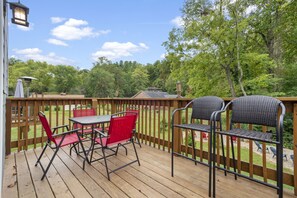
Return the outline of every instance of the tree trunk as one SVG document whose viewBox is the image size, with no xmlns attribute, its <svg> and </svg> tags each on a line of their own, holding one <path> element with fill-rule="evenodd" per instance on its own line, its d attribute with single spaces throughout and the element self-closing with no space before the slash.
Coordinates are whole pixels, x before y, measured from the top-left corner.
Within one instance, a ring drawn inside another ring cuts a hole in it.
<svg viewBox="0 0 297 198">
<path fill-rule="evenodd" d="M 243 71 L 240 64 L 240 50 L 239 41 L 238 24 L 238 18 L 237 11 L 237 7 L 236 5 L 234 12 L 235 19 L 236 31 L 235 35 L 236 39 L 236 49 L 237 53 L 236 51 L 237 64 L 237 68 L 239 72 L 239 76 L 238 81 L 242 92 L 245 97 L 246 95 L 246 93 L 242 83 L 243 73 Z M 237 6 L 237 1 L 236 4 Z"/>
<path fill-rule="evenodd" d="M 234 82 L 233 84 L 230 68 L 230 66 L 222 66 L 224 69 L 226 73 L 226 78 L 227 76 L 228 83 L 230 87 L 231 95 L 232 97 L 236 97 L 236 91 L 235 93 Z"/>
</svg>

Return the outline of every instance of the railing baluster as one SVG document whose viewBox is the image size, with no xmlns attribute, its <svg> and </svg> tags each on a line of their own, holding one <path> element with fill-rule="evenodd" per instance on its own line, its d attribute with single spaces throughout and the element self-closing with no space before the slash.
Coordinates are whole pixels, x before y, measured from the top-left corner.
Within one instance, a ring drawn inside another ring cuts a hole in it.
<svg viewBox="0 0 297 198">
<path fill-rule="evenodd" d="M 203 136 L 201 132 L 200 133 L 200 152 L 199 153 L 200 157 L 199 155 L 200 159 L 200 162 L 204 161 L 203 160 Z M 202 122 L 204 121 L 200 120 L 200 124 L 204 123 Z M 209 161 L 209 157 L 208 155 L 208 159 Z"/>
<path fill-rule="evenodd" d="M 33 146 L 34 144 L 34 149 L 36 149 L 36 139 L 37 135 L 36 132 L 37 134 L 36 126 L 37 128 L 36 124 L 37 124 L 36 120 L 38 112 L 38 105 L 37 101 L 34 101 L 34 106 L 33 117 L 34 127 L 33 131 L 34 135 Z"/>
<path fill-rule="evenodd" d="M 186 149 L 186 153 L 185 151 L 187 158 L 189 154 L 188 151 L 188 135 L 189 131 L 187 128 L 185 131 L 185 139 Z M 185 111 L 185 123 L 188 123 L 189 122 L 188 111 L 188 107 Z"/>
<path fill-rule="evenodd" d="M 253 149 L 253 140 L 249 140 L 249 176 L 253 178 L 253 170 L 254 172 L 253 165 L 253 152 L 254 154 Z M 252 124 L 249 124 L 248 126 L 249 130 L 252 130 L 253 127 Z"/>
<path fill-rule="evenodd" d="M 19 100 L 18 102 L 18 106 L 17 104 L 18 110 L 18 120 L 17 124 L 18 122 L 18 128 L 17 126 L 18 130 L 18 141 L 17 139 L 18 143 L 18 152 L 22 151 L 21 150 L 21 138 L 22 140 L 21 133 L 21 124 L 20 126 L 21 122 L 21 118 L 20 113 L 21 115 L 21 109 L 20 111 L 21 107 L 21 104 L 20 106 L 21 102 Z M 25 111 L 24 107 L 22 110 Z"/>
<path fill-rule="evenodd" d="M 168 145 L 167 143 L 168 152 L 172 151 L 170 150 L 175 148 L 171 148 L 170 144 L 171 136 L 171 126 L 170 128 L 171 124 L 170 126 L 171 120 L 171 104 L 169 100 L 168 102 L 168 123 L 167 121 L 168 125 L 167 123 L 168 128 L 167 126 L 168 130 L 168 140 L 167 138 Z M 175 133 L 179 135 L 174 137 L 178 138 L 177 139 L 178 145 L 177 143 L 178 147 L 178 150 L 180 153 L 181 149 L 181 144 L 180 144 L 181 142 L 179 132 Z M 173 107 L 175 108 L 178 108 L 179 107 L 178 102 L 176 107 L 173 103 Z M 180 117 L 179 115 L 178 119 L 174 119 L 177 120 L 181 121 L 180 120 Z"/>
<path fill-rule="evenodd" d="M 228 171 L 230 168 L 230 136 L 227 136 L 226 139 L 226 164 Z M 226 113 L 226 130 L 230 130 L 230 110 L 228 109 Z"/>
<path fill-rule="evenodd" d="M 153 101 L 153 146 L 155 149 L 156 143 L 156 101 Z"/>
<path fill-rule="evenodd" d="M 151 103 L 147 102 L 149 103 L 149 113 L 148 124 L 148 128 L 149 132 L 148 130 L 149 137 L 152 137 L 152 127 L 150 126 L 152 126 L 151 122 L 152 124 L 151 119 L 152 121 L 152 115 L 151 117 L 152 111 L 151 112 L 152 108 L 152 107 Z M 149 146 L 151 146 L 151 138 L 149 138 Z"/>
<path fill-rule="evenodd" d="M 293 151 L 294 156 L 293 160 L 294 172 L 294 194 L 297 195 L 297 159 L 296 161 L 297 155 L 297 103 L 294 103 L 293 108 L 293 140 L 294 144 L 293 149 L 294 153 Z"/>
<path fill-rule="evenodd" d="M 241 173 L 241 139 L 239 138 L 237 138 L 237 167 L 238 173 Z M 240 124 L 236 124 L 238 125 L 238 128 L 240 128 Z"/>
<path fill-rule="evenodd" d="M 217 165 L 220 165 L 221 162 L 220 157 L 221 156 L 220 153 L 220 148 L 222 148 L 220 144 L 221 142 L 221 138 L 220 140 L 221 136 L 217 134 L 216 138 L 217 142 L 216 145 L 217 143 L 216 148 L 217 149 L 216 153 L 218 153 L 217 157 L 216 161 L 217 159 Z M 216 122 L 216 126 L 219 126 L 220 123 L 218 122 Z M 208 142 L 209 140 L 211 138 L 208 138 Z M 209 149 L 208 152 L 209 154 Z M 210 126 L 210 123 L 209 124 Z"/>
<path fill-rule="evenodd" d="M 160 131 L 161 127 L 160 128 L 161 125 L 161 121 L 160 123 L 161 118 L 160 120 L 161 115 L 160 117 L 161 111 L 161 105 L 160 107 L 161 101 L 158 101 L 158 120 L 157 124 L 158 128 L 158 149 L 160 149 L 160 137 L 161 129 Z"/>
<path fill-rule="evenodd" d="M 163 134 L 163 138 L 162 136 L 163 140 L 163 144 L 162 145 L 163 151 L 165 151 L 165 127 L 166 129 L 165 125 L 166 126 L 165 122 L 166 124 L 165 115 L 165 110 L 166 108 L 165 101 L 162 101 L 163 106 L 162 104 L 163 119 L 162 123 L 163 125 L 163 130 L 162 128 Z M 168 127 L 170 127 L 169 124 Z"/>
<path fill-rule="evenodd" d="M 266 182 L 267 182 L 267 171 L 266 156 L 266 143 L 263 142 L 262 145 L 262 159 L 263 165 L 262 163 L 263 169 L 263 181 Z M 263 126 L 262 129 L 263 132 L 266 132 L 267 131 L 267 127 L 265 126 Z"/>
</svg>

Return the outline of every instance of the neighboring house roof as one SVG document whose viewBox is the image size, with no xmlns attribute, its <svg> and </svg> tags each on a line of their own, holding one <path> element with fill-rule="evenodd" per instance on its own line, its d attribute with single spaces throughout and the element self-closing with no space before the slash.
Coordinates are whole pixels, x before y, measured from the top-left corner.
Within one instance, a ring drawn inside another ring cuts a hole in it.
<svg viewBox="0 0 297 198">
<path fill-rule="evenodd" d="M 141 91 L 134 95 L 132 98 L 176 98 L 179 96 L 177 95 L 173 95 L 166 93 L 168 92 L 158 91 L 151 91 L 145 90 L 147 91 Z"/>
</svg>

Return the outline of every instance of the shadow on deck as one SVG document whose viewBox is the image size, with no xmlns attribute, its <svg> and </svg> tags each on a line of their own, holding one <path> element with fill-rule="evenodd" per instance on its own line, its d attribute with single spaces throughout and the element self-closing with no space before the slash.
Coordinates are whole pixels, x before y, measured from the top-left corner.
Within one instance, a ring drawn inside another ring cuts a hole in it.
<svg viewBox="0 0 297 198">
<path fill-rule="evenodd" d="M 170 154 L 166 152 L 145 145 L 141 148 L 136 145 L 140 159 L 141 167 L 136 163 L 123 169 L 111 174 L 111 182 L 107 179 L 105 167 L 101 162 L 95 162 L 90 165 L 87 164 L 85 170 L 82 170 L 82 159 L 74 153 L 69 158 L 69 147 L 59 151 L 45 179 L 41 181 L 42 170 L 39 166 L 35 167 L 36 155 L 39 156 L 41 149 L 32 150 L 16 153 L 6 157 L 5 164 L 3 187 L 2 197 L 18 197 L 88 197 L 192 197 L 208 197 L 208 167 L 200 165 L 195 166 L 193 162 L 179 157 L 175 157 L 175 177 L 171 177 Z M 229 174 L 225 177 L 222 171 L 217 171 L 217 197 L 277 197 L 276 190 L 270 188 L 242 178 L 235 181 L 233 175 Z M 124 154 L 124 150 L 120 149 L 118 156 L 109 158 L 108 162 L 111 169 L 122 164 L 127 160 Z M 134 153 L 129 145 L 128 159 L 136 159 Z M 294 197 L 293 192 L 285 189 L 284 197 Z M 52 156 L 52 151 L 48 151 L 43 159 L 43 163 L 49 161 L 47 155 Z"/>
</svg>

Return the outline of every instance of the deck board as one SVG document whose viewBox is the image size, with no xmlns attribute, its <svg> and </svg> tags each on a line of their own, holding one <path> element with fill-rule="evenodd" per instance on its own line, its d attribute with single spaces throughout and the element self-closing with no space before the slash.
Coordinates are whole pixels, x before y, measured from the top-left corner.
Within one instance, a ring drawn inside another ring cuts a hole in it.
<svg viewBox="0 0 297 198">
<path fill-rule="evenodd" d="M 42 170 L 40 169 L 36 169 L 35 166 L 34 162 L 36 161 L 36 157 L 34 152 L 27 152 L 25 153 L 28 164 L 29 170 L 32 176 L 32 180 L 35 187 L 35 189 L 37 197 L 53 198 L 55 197 L 48 182 L 45 182 L 41 181 L 40 176 L 41 174 L 42 176 Z"/>
<path fill-rule="evenodd" d="M 140 149 L 137 145 L 137 149 L 140 159 L 141 166 L 135 163 L 116 172 L 110 175 L 112 181 L 108 181 L 105 168 L 103 161 L 98 161 L 91 164 L 93 165 L 86 164 L 85 171 L 82 168 L 83 159 L 74 153 L 69 157 L 69 148 L 64 148 L 59 151 L 45 179 L 41 181 L 42 172 L 39 166 L 35 167 L 36 157 L 41 153 L 41 149 L 29 150 L 25 152 L 20 152 L 6 157 L 2 193 L 3 197 L 208 197 L 208 167 L 201 165 L 195 165 L 192 161 L 179 157 L 175 157 L 174 177 L 171 177 L 171 162 L 169 153 L 144 145 Z M 217 171 L 217 197 L 252 197 L 277 197 L 276 190 L 247 180 L 242 178 L 234 179 L 233 175 L 229 174 L 226 177 L 222 171 Z M 128 146 L 128 156 L 126 156 L 124 150 L 120 148 L 118 156 L 108 158 L 108 163 L 110 170 L 122 164 L 135 159 L 135 155 L 132 147 Z M 53 152 L 48 150 L 42 159 L 41 162 L 47 164 Z M 284 197 L 294 197 L 293 192 L 286 189 L 284 193 Z M 101 156 L 100 149 L 94 155 L 96 158 Z"/>
<path fill-rule="evenodd" d="M 63 162 L 59 157 L 56 157 L 54 161 L 53 160 L 53 165 L 56 169 L 57 171 L 63 179 L 63 180 L 75 198 L 76 197 L 83 197 L 87 198 L 92 196 L 90 194 L 87 190 L 75 176 L 71 171 Z M 46 152 L 46 155 L 48 156 L 49 160 L 53 154 L 53 153 L 49 148 Z"/>
<path fill-rule="evenodd" d="M 4 171 L 5 169 L 3 180 L 3 190 L 2 194 L 5 195 L 10 195 L 10 198 L 16 198 L 18 197 L 17 184 L 16 171 L 15 159 L 14 154 L 10 154 L 12 155 L 6 157 L 5 160 Z"/>
<path fill-rule="evenodd" d="M 17 173 L 17 177 L 18 187 L 19 197 L 26 198 L 32 198 L 36 197 L 36 191 L 35 187 L 31 178 L 31 173 L 29 169 L 27 160 L 25 156 L 25 152 L 20 152 L 16 154 L 16 161 Z"/>
<path fill-rule="evenodd" d="M 60 175 L 57 171 L 53 165 L 49 170 L 47 174 L 47 178 L 43 179 L 47 181 L 44 183 L 48 183 L 51 187 L 52 191 L 56 198 L 72 198 L 73 196 L 71 192 L 66 185 Z M 47 156 L 45 155 L 44 155 L 41 160 L 45 167 L 49 162 L 49 160 Z M 34 152 L 36 156 L 40 156 L 42 150 L 40 149 L 35 149 Z M 40 171 L 39 176 L 37 176 L 37 179 L 41 180 L 42 172 L 40 167 L 35 169 L 37 170 L 35 171 Z M 36 163 L 37 157 L 35 160 L 31 162 L 32 164 Z M 32 152 L 30 151 L 32 150 L 28 151 L 26 152 Z"/>
</svg>

